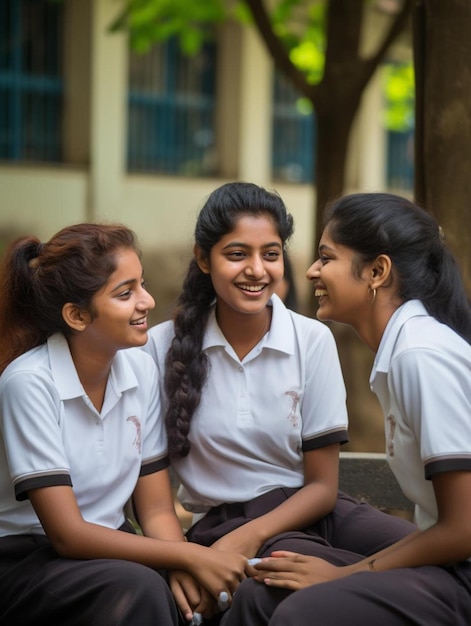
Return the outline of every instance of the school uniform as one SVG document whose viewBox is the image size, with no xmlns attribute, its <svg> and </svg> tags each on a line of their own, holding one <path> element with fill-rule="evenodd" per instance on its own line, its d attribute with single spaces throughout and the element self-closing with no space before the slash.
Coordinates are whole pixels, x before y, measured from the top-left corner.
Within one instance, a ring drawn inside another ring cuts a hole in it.
<svg viewBox="0 0 471 626">
<path fill-rule="evenodd" d="M 238 357 L 220 330 L 213 308 L 205 331 L 202 348 L 209 362 L 209 371 L 200 404 L 192 418 L 189 438 L 191 449 L 188 456 L 171 464 L 182 484 L 178 495 L 183 507 L 195 513 L 203 513 L 222 504 L 244 502 L 265 494 L 278 485 L 288 488 L 300 488 L 303 484 L 303 452 L 347 441 L 347 416 L 345 402 L 345 389 L 333 336 L 329 329 L 321 323 L 288 310 L 275 294 L 270 301 L 273 311 L 270 330 L 242 361 Z M 159 372 L 159 381 L 163 381 L 165 356 L 173 336 L 173 322 L 165 322 L 150 329 L 148 343 L 142 348 L 154 356 Z"/>
<path fill-rule="evenodd" d="M 416 504 L 415 512 L 418 526 L 424 530 L 437 522 L 437 507 L 430 478 L 438 472 L 471 469 L 471 346 L 449 328 L 428 315 L 420 301 L 409 301 L 400 307 L 390 319 L 378 349 L 370 379 L 371 387 L 379 399 L 385 416 L 386 448 L 389 463 L 405 494 Z M 268 623 L 272 626 L 340 625 L 361 626 L 365 624 L 433 626 L 469 626 L 471 622 L 471 564 L 469 560 L 448 565 L 397 569 L 378 573 L 364 572 L 331 582 L 312 586 L 285 597 L 272 616 L 265 609 L 264 618 L 258 616 L 259 621 L 247 621 L 243 624 Z M 359 520 L 356 527 L 358 533 L 369 533 L 373 531 Z M 249 616 L 257 613 L 255 602 L 249 607 L 246 602 L 243 612 Z M 229 614 L 225 626 L 234 624 Z M 270 589 L 264 592 L 270 597 Z"/>
<path fill-rule="evenodd" d="M 178 494 L 184 507 L 203 516 L 187 533 L 189 540 L 208 545 L 241 525 L 273 509 L 304 485 L 303 452 L 348 440 L 344 385 L 333 335 L 326 325 L 288 310 L 275 294 L 269 303 L 273 308 L 270 330 L 244 359 L 239 359 L 219 328 L 213 308 L 210 314 L 203 341 L 203 350 L 209 360 L 209 372 L 200 405 L 192 419 L 189 437 L 191 448 L 188 456 L 175 462 L 173 467 L 182 484 Z M 348 531 L 350 521 L 358 517 L 369 520 L 372 514 L 373 541 L 367 540 L 361 548 L 369 550 L 401 538 L 416 527 L 403 520 L 395 520 L 366 505 L 361 505 L 344 494 L 340 494 L 333 512 L 308 528 L 284 533 L 272 538 L 262 546 L 258 556 L 269 555 L 273 550 L 282 549 L 322 556 L 327 552 L 330 558 L 339 563 L 358 561 L 360 557 L 351 551 L 352 544 L 358 546 Z M 265 602 L 263 585 L 247 580 L 236 591 L 233 607 L 242 607 L 244 615 L 231 608 L 223 619 L 232 619 L 231 624 L 262 624 L 260 613 L 246 612 L 243 607 L 251 606 L 251 595 L 258 610 L 270 614 L 287 592 L 279 591 Z M 156 360 L 161 382 L 164 374 L 165 356 L 173 335 L 173 322 L 166 322 L 150 329 L 148 343 L 144 347 Z"/>
<path fill-rule="evenodd" d="M 124 506 L 132 493 L 138 478 L 168 466 L 166 436 L 159 415 L 160 400 L 155 368 L 151 360 L 131 351 L 118 351 L 113 361 L 101 413 L 96 410 L 87 396 L 78 377 L 66 339 L 59 333 L 49 338 L 46 343 L 25 353 L 10 364 L 0 378 L 0 422 L 2 441 L 0 449 L 0 623 L 31 624 L 43 621 L 53 624 L 132 624 L 139 614 L 146 625 L 158 618 L 164 624 L 177 624 L 176 610 L 166 583 L 156 571 L 138 564 L 111 559 L 76 560 L 59 558 L 53 549 L 27 496 L 30 489 L 63 485 L 72 487 L 83 517 L 88 522 L 124 531 L 133 531 L 125 521 Z M 152 589 L 157 601 L 148 603 L 145 597 L 144 589 Z"/>
</svg>

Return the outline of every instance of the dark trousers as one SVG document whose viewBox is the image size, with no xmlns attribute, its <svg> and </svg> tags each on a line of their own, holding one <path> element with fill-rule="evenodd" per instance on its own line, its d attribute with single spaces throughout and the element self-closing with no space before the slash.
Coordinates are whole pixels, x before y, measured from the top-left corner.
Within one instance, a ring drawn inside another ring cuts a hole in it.
<svg viewBox="0 0 471 626">
<path fill-rule="evenodd" d="M 221 617 L 220 626 L 380 626 L 471 626 L 471 564 L 464 563 L 451 568 L 433 567 L 409 568 L 376 573 L 365 572 L 334 581 L 315 585 L 296 592 L 268 587 L 251 579 L 242 582 L 233 598 L 232 607 Z M 382 512 L 366 504 L 360 503 L 340 493 L 335 510 L 305 532 L 284 533 L 263 545 L 260 555 L 268 555 L 274 550 L 288 550 L 319 557 L 338 566 L 354 563 L 398 541 L 416 529 L 414 524 Z"/>
<path fill-rule="evenodd" d="M 0 626 L 35 626 L 41 623 L 53 626 L 177 626 L 179 622 L 176 606 L 167 583 L 161 574 L 148 567 L 131 562 L 115 559 L 71 560 L 58 557 L 46 537 L 34 535 L 4 537 L 0 539 Z"/>
</svg>

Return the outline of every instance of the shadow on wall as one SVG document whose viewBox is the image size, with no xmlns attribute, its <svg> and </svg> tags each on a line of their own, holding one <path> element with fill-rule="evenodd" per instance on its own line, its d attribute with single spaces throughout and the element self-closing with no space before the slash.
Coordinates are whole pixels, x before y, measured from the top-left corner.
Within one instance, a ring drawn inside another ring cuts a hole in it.
<svg viewBox="0 0 471 626">
<path fill-rule="evenodd" d="M 144 270 L 144 275 L 149 291 L 156 301 L 156 306 L 149 316 L 151 325 L 167 320 L 172 317 L 176 301 L 181 289 L 184 278 L 193 252 L 186 246 L 179 248 L 175 247 L 157 250 L 144 250 L 142 259 Z"/>
</svg>

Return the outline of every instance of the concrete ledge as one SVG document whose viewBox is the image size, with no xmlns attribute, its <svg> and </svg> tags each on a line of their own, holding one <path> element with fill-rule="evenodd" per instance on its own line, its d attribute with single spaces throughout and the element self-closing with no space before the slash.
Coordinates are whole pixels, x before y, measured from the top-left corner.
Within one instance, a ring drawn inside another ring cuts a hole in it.
<svg viewBox="0 0 471 626">
<path fill-rule="evenodd" d="M 359 500 L 364 501 L 382 510 L 404 511 L 409 513 L 413 512 L 413 505 L 403 493 L 386 460 L 386 454 L 382 453 L 340 452 L 340 466 L 339 489 Z"/>
</svg>

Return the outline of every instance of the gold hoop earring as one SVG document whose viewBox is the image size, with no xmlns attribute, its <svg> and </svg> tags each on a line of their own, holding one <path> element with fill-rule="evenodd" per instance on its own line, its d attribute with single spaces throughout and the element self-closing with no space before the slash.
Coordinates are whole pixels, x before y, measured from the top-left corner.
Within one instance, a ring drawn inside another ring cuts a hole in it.
<svg viewBox="0 0 471 626">
<path fill-rule="evenodd" d="M 376 288 L 374 288 L 368 287 L 368 291 L 367 296 L 368 303 L 372 305 L 375 301 L 377 292 Z"/>
</svg>

